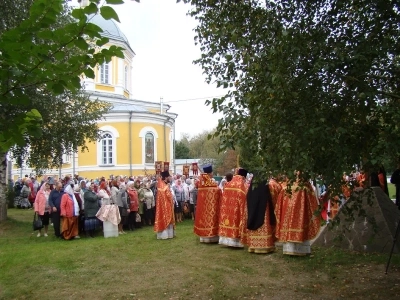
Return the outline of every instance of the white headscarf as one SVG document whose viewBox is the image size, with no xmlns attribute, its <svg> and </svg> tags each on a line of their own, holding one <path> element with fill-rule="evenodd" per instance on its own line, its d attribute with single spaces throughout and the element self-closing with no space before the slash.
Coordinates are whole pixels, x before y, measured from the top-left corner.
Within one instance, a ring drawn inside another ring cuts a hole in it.
<svg viewBox="0 0 400 300">
<path fill-rule="evenodd" d="M 79 216 L 79 206 L 77 201 L 75 197 L 73 189 L 69 183 L 64 189 L 64 192 L 71 196 L 72 199 L 74 203 L 74 216 Z"/>
<path fill-rule="evenodd" d="M 224 186 L 227 182 L 228 181 L 224 178 L 223 178 L 220 183 L 219 186 L 220 189 L 224 189 Z"/>
</svg>

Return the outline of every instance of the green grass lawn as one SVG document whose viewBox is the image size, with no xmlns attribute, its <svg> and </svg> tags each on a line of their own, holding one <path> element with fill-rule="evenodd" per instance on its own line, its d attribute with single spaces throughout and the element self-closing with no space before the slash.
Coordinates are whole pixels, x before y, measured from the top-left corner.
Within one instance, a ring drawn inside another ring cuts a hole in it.
<svg viewBox="0 0 400 300">
<path fill-rule="evenodd" d="M 170 240 L 157 240 L 151 227 L 146 227 L 116 238 L 104 238 L 99 231 L 97 238 L 66 241 L 58 240 L 52 235 L 38 238 L 31 230 L 33 211 L 10 209 L 8 213 L 9 219 L 0 225 L 0 299 L 182 299 L 360 299 L 400 299 L 400 255 L 393 256 L 388 276 L 384 274 L 385 266 L 388 258 L 388 254 L 362 254 L 330 249 L 316 248 L 311 256 L 303 257 L 291 257 L 282 255 L 281 248 L 275 253 L 267 255 L 251 254 L 242 249 L 231 249 L 216 245 L 201 245 L 193 232 L 193 220 L 186 220 L 176 226 L 177 238 Z"/>
</svg>

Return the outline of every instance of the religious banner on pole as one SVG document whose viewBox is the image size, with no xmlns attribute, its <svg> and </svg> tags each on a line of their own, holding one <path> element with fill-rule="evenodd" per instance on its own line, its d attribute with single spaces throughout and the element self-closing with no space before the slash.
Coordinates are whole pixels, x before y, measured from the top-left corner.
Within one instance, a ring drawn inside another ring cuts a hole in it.
<svg viewBox="0 0 400 300">
<path fill-rule="evenodd" d="M 193 175 L 198 175 L 198 164 L 196 163 L 192 163 L 192 167 Z"/>
<path fill-rule="evenodd" d="M 162 161 L 156 161 L 155 164 L 155 170 L 157 175 L 159 175 L 161 173 L 162 169 Z"/>
<path fill-rule="evenodd" d="M 164 162 L 164 166 L 163 171 L 169 171 L 169 162 Z"/>
<path fill-rule="evenodd" d="M 189 177 L 189 173 L 190 167 L 189 165 L 184 165 L 183 168 L 183 175 L 186 175 L 184 176 Z"/>
</svg>

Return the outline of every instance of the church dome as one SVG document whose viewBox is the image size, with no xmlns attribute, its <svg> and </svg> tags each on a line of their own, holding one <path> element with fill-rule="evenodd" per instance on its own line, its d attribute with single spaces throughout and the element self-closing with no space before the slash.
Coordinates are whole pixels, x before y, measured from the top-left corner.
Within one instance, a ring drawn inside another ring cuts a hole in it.
<svg viewBox="0 0 400 300">
<path fill-rule="evenodd" d="M 131 48 L 128 40 L 124 33 L 121 30 L 114 20 L 111 19 L 109 20 L 104 19 L 101 15 L 97 14 L 96 15 L 92 15 L 88 17 L 89 21 L 90 22 L 100 27 L 103 31 L 101 35 L 110 39 L 111 40 L 119 41 L 125 43 L 129 48 L 129 49 L 133 51 Z"/>
</svg>

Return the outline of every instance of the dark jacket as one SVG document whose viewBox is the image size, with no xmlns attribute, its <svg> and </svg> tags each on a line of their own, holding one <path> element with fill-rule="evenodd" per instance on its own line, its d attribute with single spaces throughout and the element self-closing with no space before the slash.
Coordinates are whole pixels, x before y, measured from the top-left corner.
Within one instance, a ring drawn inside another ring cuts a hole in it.
<svg viewBox="0 0 400 300">
<path fill-rule="evenodd" d="M 60 209 L 62 194 L 63 196 L 64 192 L 63 190 L 58 191 L 55 189 L 50 192 L 50 193 L 48 201 L 49 201 L 49 205 L 51 208 L 56 207 L 59 214 L 61 210 L 61 207 Z"/>
<path fill-rule="evenodd" d="M 93 192 L 89 190 L 84 193 L 84 210 L 85 218 L 95 217 L 99 209 L 98 201 L 99 197 Z"/>
</svg>

